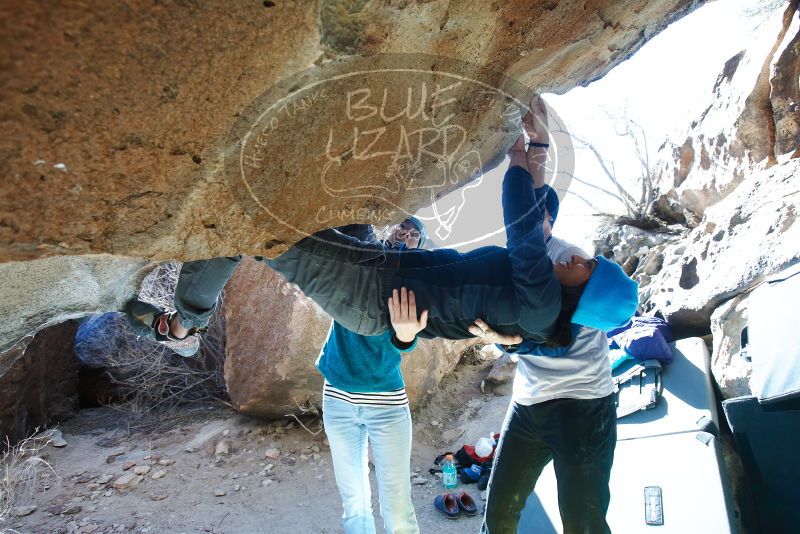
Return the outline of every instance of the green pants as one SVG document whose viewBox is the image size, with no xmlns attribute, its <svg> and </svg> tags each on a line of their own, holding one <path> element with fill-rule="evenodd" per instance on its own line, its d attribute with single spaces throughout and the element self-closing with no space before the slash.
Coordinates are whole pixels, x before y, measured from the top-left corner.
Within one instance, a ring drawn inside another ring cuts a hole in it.
<svg viewBox="0 0 800 534">
<path fill-rule="evenodd" d="M 239 255 L 230 257 L 219 257 L 208 260 L 200 260 L 183 263 L 179 276 L 174 299 L 175 307 L 178 312 L 178 317 L 182 325 L 186 328 L 201 328 L 206 326 L 214 310 L 215 304 L 225 285 L 243 258 Z M 340 226 L 337 230 L 345 235 L 356 238 L 371 245 L 383 246 L 378 240 L 371 225 L 359 224 Z M 254 257 L 260 261 L 265 261 L 269 266 L 270 262 L 261 257 Z M 373 252 L 373 257 L 378 254 Z"/>
</svg>

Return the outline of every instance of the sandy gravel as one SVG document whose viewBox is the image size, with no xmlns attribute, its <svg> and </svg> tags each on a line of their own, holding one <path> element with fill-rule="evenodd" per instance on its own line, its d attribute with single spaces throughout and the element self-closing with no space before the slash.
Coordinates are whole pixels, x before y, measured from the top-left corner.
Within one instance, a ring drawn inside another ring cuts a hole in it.
<svg viewBox="0 0 800 534">
<path fill-rule="evenodd" d="M 161 533 L 202 532 L 241 534 L 298 534 L 343 532 L 340 525 L 341 507 L 324 431 L 315 436 L 289 420 L 267 422 L 245 417 L 224 407 L 188 407 L 184 416 L 154 431 L 129 433 L 118 412 L 109 407 L 82 411 L 78 417 L 60 426 L 68 445 L 59 449 L 48 447 L 47 456 L 60 478 L 48 478 L 32 503 L 38 507 L 32 514 L 5 524 L 23 533 L 75 533 L 95 534 L 117 532 Z M 440 480 L 427 472 L 438 452 L 455 449 L 499 428 L 509 398 L 482 394 L 479 385 L 489 363 L 466 364 L 445 379 L 432 399 L 414 415 L 414 445 L 411 468 L 429 480 L 423 485 L 414 485 L 412 491 L 421 533 L 452 533 L 479 532 L 480 517 L 447 520 L 432 507 L 433 497 L 442 491 Z M 127 489 L 113 488 L 119 477 L 138 470 L 142 474 L 138 486 Z M 280 449 L 277 459 L 264 457 L 268 449 Z M 482 506 L 478 490 L 472 485 L 466 488 Z M 306 425 L 315 430 L 322 423 L 311 419 Z M 378 502 L 373 490 L 374 507 L 377 517 Z M 383 532 L 380 518 L 376 519 L 379 532 Z"/>
</svg>

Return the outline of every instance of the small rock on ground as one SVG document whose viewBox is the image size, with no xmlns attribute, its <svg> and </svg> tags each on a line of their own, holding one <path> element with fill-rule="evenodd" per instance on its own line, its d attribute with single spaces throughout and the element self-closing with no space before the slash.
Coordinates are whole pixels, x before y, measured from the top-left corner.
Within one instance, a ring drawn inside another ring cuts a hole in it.
<svg viewBox="0 0 800 534">
<path fill-rule="evenodd" d="M 133 472 L 129 472 L 121 476 L 114 481 L 113 486 L 118 489 L 128 489 L 136 487 L 141 481 L 142 477 Z"/>
<path fill-rule="evenodd" d="M 230 454 L 231 450 L 230 442 L 226 440 L 220 440 L 216 445 L 214 452 L 214 456 L 226 455 Z"/>
<path fill-rule="evenodd" d="M 134 472 L 135 474 L 143 476 L 149 473 L 151 469 L 151 467 L 146 465 L 141 465 L 143 466 L 135 466 L 134 468 Z"/>
<path fill-rule="evenodd" d="M 11 515 L 18 517 L 24 517 L 29 515 L 33 513 L 37 509 L 37 505 L 29 505 L 25 506 L 20 506 L 12 508 Z"/>
<path fill-rule="evenodd" d="M 57 505 L 50 506 L 47 510 L 48 513 L 52 515 L 73 515 L 81 512 L 83 508 L 79 505 L 55 504 Z"/>
</svg>

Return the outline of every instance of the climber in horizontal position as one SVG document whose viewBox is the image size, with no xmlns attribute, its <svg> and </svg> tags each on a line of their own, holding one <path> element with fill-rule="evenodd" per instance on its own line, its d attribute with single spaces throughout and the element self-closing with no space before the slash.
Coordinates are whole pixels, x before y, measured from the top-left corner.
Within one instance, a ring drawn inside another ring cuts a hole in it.
<svg viewBox="0 0 800 534">
<path fill-rule="evenodd" d="M 634 313 L 638 302 L 637 286 L 616 264 L 601 256 L 592 259 L 574 255 L 570 261 L 553 264 L 547 256 L 543 229 L 547 188 L 535 188 L 524 150 L 517 150 L 521 138 L 509 152 L 510 164 L 502 183 L 502 201 L 507 239 L 507 247 L 487 246 L 463 253 L 450 249 L 432 250 L 393 248 L 354 237 L 336 229 L 322 230 L 298 242 L 277 258 L 263 261 L 301 289 L 347 330 L 367 336 L 379 335 L 390 328 L 388 299 L 394 290 L 403 287 L 415 291 L 417 307 L 428 312 L 427 325 L 418 335 L 425 338 L 465 339 L 475 337 L 468 328 L 480 317 L 500 335 L 518 335 L 533 342 L 564 346 L 571 342 L 571 322 L 605 330 L 626 324 Z M 241 255 L 183 263 L 176 291 L 174 314 L 135 299 L 126 303 L 126 315 L 137 330 L 160 341 L 185 342 L 206 325 L 219 294 L 241 259 Z M 196 344 L 190 344 L 182 354 L 188 354 Z"/>
</svg>

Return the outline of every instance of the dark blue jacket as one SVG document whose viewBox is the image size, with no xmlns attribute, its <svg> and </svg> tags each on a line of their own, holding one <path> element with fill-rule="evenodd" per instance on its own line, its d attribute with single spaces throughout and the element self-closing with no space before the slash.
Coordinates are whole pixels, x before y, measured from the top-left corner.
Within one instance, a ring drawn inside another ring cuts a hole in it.
<svg viewBox="0 0 800 534">
<path fill-rule="evenodd" d="M 475 337 L 467 330 L 477 317 L 483 319 L 497 331 L 504 334 L 520 334 L 524 338 L 540 342 L 548 338 L 561 307 L 561 287 L 547 254 L 542 226 L 546 189 L 534 190 L 532 176 L 524 169 L 515 165 L 507 171 L 503 183 L 502 199 L 508 247 L 486 246 L 464 253 L 449 249 L 398 251 L 395 256 L 390 253 L 384 258 L 385 264 L 395 271 L 390 286 L 396 288 L 403 286 L 414 289 L 419 309 L 429 309 L 428 325 L 419 337 L 461 339 Z"/>
</svg>

